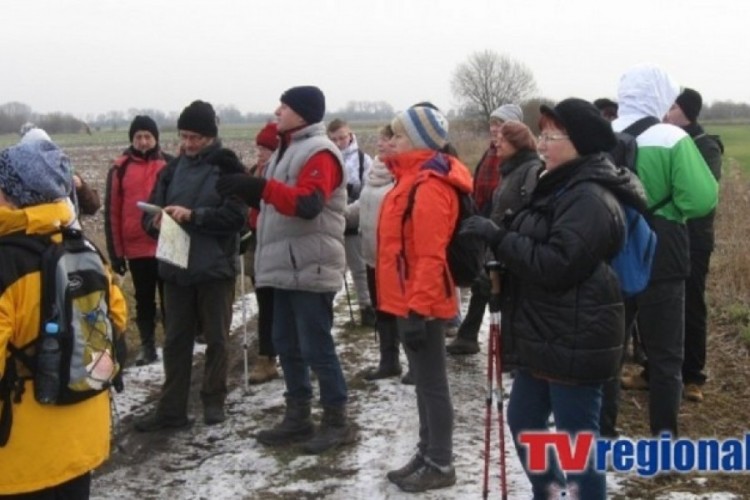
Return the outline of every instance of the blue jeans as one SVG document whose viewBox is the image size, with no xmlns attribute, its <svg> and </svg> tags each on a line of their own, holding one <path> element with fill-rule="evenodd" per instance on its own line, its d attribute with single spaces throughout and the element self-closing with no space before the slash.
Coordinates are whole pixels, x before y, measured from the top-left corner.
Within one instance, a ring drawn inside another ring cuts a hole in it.
<svg viewBox="0 0 750 500">
<path fill-rule="evenodd" d="M 598 435 L 602 390 L 601 384 L 591 385 L 574 385 L 554 382 L 536 377 L 525 371 L 518 370 L 514 381 L 507 410 L 508 422 L 513 437 L 517 452 L 532 485 L 533 497 L 536 500 L 548 499 L 550 491 L 557 487 L 564 487 L 578 490 L 578 498 L 589 500 L 606 499 L 606 475 L 595 470 L 593 453 L 585 472 L 578 474 L 567 474 L 567 481 L 556 459 L 548 458 L 549 467 L 546 472 L 531 474 L 527 467 L 527 456 L 526 448 L 518 443 L 518 436 L 522 431 L 537 430 L 547 430 L 547 422 L 550 414 L 554 415 L 556 430 L 575 436 L 581 431 L 591 431 Z"/>
<path fill-rule="evenodd" d="M 347 403 L 347 387 L 334 344 L 331 332 L 333 321 L 333 305 L 334 293 L 322 293 L 274 289 L 273 316 L 273 344 L 282 366 L 286 387 L 285 398 L 309 402 L 313 397 L 309 369 L 313 370 L 318 378 L 320 391 L 320 401 L 323 406 L 342 407 Z"/>
</svg>

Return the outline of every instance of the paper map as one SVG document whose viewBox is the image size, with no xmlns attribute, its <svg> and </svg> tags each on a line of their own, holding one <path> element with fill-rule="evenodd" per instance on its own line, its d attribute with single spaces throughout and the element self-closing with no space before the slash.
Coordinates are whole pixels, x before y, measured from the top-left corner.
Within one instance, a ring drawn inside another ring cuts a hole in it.
<svg viewBox="0 0 750 500">
<path fill-rule="evenodd" d="M 156 258 L 174 265 L 183 269 L 187 269 L 190 246 L 190 238 L 187 232 L 181 228 L 177 222 L 170 216 L 166 212 L 162 211 L 160 234 L 158 240 L 156 254 Z"/>
</svg>

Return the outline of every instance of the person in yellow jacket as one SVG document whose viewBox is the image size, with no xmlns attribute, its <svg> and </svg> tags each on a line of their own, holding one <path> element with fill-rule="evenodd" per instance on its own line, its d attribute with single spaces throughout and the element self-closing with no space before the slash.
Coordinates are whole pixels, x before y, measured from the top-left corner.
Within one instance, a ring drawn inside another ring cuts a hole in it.
<svg viewBox="0 0 750 500">
<path fill-rule="evenodd" d="M 91 472 L 108 458 L 110 450 L 110 394 L 106 391 L 82 402 L 66 406 L 40 405 L 34 398 L 33 381 L 27 379 L 20 403 L 12 403 L 12 424 L 8 441 L 0 450 L 0 497 L 13 494 L 15 498 L 65 498 L 88 499 L 90 490 Z M 72 182 L 69 160 L 51 141 L 41 141 L 30 144 L 20 144 L 0 151 L 0 237 L 8 235 L 29 235 L 50 233 L 73 221 L 74 215 L 65 200 Z M 0 247 L 0 380 L 8 369 L 9 344 L 19 347 L 34 341 L 40 330 L 40 274 L 38 257 L 18 247 L 8 245 Z M 115 327 L 122 332 L 126 324 L 126 305 L 122 294 L 110 280 L 110 312 Z"/>
</svg>

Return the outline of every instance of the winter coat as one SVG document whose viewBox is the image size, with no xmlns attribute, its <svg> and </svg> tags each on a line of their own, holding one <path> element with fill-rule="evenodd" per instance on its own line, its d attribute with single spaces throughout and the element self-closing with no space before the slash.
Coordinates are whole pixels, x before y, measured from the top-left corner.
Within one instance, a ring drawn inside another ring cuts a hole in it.
<svg viewBox="0 0 750 500">
<path fill-rule="evenodd" d="M 377 227 L 380 210 L 384 197 L 394 187 L 394 179 L 386 164 L 376 156 L 366 177 L 364 186 L 358 200 L 348 205 L 346 214 L 347 226 L 359 226 L 362 239 L 362 255 L 367 266 L 374 268 L 376 263 L 377 245 Z"/>
<path fill-rule="evenodd" d="M 719 136 L 707 134 L 699 124 L 693 123 L 683 128 L 690 135 L 717 182 L 721 179 L 722 156 L 724 148 Z M 714 247 L 714 229 L 715 209 L 706 216 L 687 220 L 690 250 L 695 250 L 711 252 Z"/>
<path fill-rule="evenodd" d="M 256 287 L 268 286 L 288 290 L 297 290 L 313 292 L 337 292 L 341 287 L 345 266 L 344 236 L 346 197 L 346 178 L 340 151 L 327 137 L 322 123 L 317 123 L 293 132 L 287 147 L 282 146 L 272 155 L 265 173 L 266 178 L 289 186 L 296 186 L 300 175 L 311 158 L 318 153 L 328 151 L 335 158 L 334 162 L 342 171 L 342 180 L 325 202 L 322 211 L 311 219 L 284 215 L 272 203 L 262 202 L 257 233 L 257 247 L 255 259 Z"/>
<path fill-rule="evenodd" d="M 509 231 L 494 251 L 506 267 L 502 287 L 502 309 L 503 355 L 507 362 L 519 362 L 521 367 L 546 378 L 575 383 L 598 383 L 616 375 L 622 354 L 624 335 L 624 304 L 617 275 L 608 263 L 620 249 L 625 232 L 624 214 L 617 199 L 644 210 L 646 201 L 639 196 L 639 183 L 627 170 L 614 167 L 602 154 L 578 158 L 542 175 L 527 207 L 522 209 L 511 222 Z"/>
<path fill-rule="evenodd" d="M 144 213 L 137 207 L 137 202 L 148 200 L 157 180 L 157 176 L 171 158 L 164 155 L 158 147 L 148 152 L 144 155 L 131 147 L 116 159 L 108 173 L 106 185 L 105 230 L 108 251 L 110 258 L 125 258 L 129 259 L 146 258 L 154 258 L 156 250 L 156 241 L 144 231 L 140 221 Z"/>
<path fill-rule="evenodd" d="M 0 495 L 35 491 L 62 484 L 99 466 L 108 458 L 110 450 L 110 396 L 106 391 L 83 402 L 65 406 L 39 405 L 34 397 L 33 380 L 27 380 L 20 403 L 12 404 L 13 421 L 8 443 L 0 449 Z M 39 300 L 41 292 L 39 258 L 17 247 L 0 246 L 0 364 L 0 378 L 7 370 L 8 343 L 20 347 L 32 342 L 38 335 L 40 328 Z M 66 201 L 18 209 L 0 208 L 0 236 L 21 232 L 32 234 L 43 234 L 53 232 L 62 224 L 68 224 L 73 218 Z M 110 310 L 115 326 L 122 331 L 126 326 L 126 305 L 120 290 L 110 282 Z"/>
<path fill-rule="evenodd" d="M 192 210 L 192 219 L 180 226 L 191 236 L 187 270 L 163 261 L 159 261 L 159 275 L 164 281 L 183 286 L 191 286 L 208 281 L 234 279 L 238 271 L 239 232 L 246 226 L 249 208 L 235 197 L 223 198 L 215 191 L 215 184 L 221 174 L 228 173 L 240 173 L 245 171 L 234 153 L 222 147 L 218 139 L 193 158 L 183 154 L 171 161 L 161 170 L 148 202 L 163 207 L 171 205 L 183 206 Z M 154 237 L 159 236 L 152 224 L 153 214 L 145 213 L 142 219 L 143 228 Z"/>
<path fill-rule="evenodd" d="M 341 152 L 343 159 L 346 172 L 347 184 L 347 189 L 350 194 L 350 201 L 354 201 L 358 198 L 368 171 L 372 164 L 372 158 L 363 151 L 363 160 L 361 166 L 359 158 L 360 154 L 360 149 L 355 135 L 353 133 L 351 143 Z"/>
<path fill-rule="evenodd" d="M 377 228 L 378 244 L 376 263 L 377 301 L 379 309 L 398 316 L 405 316 L 412 311 L 429 318 L 451 319 L 456 313 L 455 287 L 446 259 L 446 249 L 454 230 L 459 211 L 458 192 L 472 193 L 472 179 L 469 170 L 456 158 L 429 150 L 419 149 L 392 156 L 387 159 L 387 165 L 396 180 L 395 186 L 386 194 L 381 207 Z M 402 224 L 410 191 L 418 183 L 411 216 Z"/>
<path fill-rule="evenodd" d="M 668 199 L 670 200 L 653 215 L 652 224 L 658 238 L 658 242 L 652 270 L 651 281 L 685 279 L 690 273 L 688 236 L 685 220 L 707 215 L 717 204 L 718 184 L 691 138 L 680 128 L 670 124 L 660 123 L 650 127 L 637 137 L 638 153 L 636 163 L 636 170 L 645 190 L 649 206 L 652 207 Z M 620 132 L 636 121 L 647 116 L 662 117 L 673 103 L 679 90 L 661 75 L 657 76 L 647 67 L 629 74 L 627 79 L 623 79 L 618 90 L 618 117 L 612 124 L 614 131 Z"/>
<path fill-rule="evenodd" d="M 502 182 L 493 194 L 491 214 L 491 218 L 497 225 L 502 225 L 511 220 L 517 211 L 529 202 L 540 172 L 543 168 L 543 164 L 536 151 L 528 150 L 521 150 L 503 162 L 500 167 Z"/>
</svg>

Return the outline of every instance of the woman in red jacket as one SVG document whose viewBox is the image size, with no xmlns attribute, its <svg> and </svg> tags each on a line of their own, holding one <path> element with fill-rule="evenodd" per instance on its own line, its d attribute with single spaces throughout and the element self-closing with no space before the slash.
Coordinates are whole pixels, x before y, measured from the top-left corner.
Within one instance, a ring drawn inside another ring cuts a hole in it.
<svg viewBox="0 0 750 500">
<path fill-rule="evenodd" d="M 450 148 L 447 140 L 448 122 L 438 110 L 420 104 L 398 114 L 392 123 L 394 154 L 385 160 L 396 181 L 394 188 L 386 195 L 379 215 L 376 272 L 378 309 L 396 316 L 398 331 L 408 358 L 415 382 L 420 425 L 417 454 L 403 468 L 388 472 L 387 477 L 404 491 L 415 492 L 450 486 L 456 481 L 452 460 L 453 412 L 446 371 L 446 356 L 444 340 L 445 321 L 455 317 L 457 310 L 455 287 L 446 260 L 446 248 L 453 233 L 459 210 L 459 192 L 471 193 L 472 179 L 468 169 L 454 157 L 444 153 Z M 411 216 L 403 220 L 412 189 L 414 193 Z"/>
<path fill-rule="evenodd" d="M 156 241 L 142 229 L 141 220 L 143 213 L 137 207 L 136 202 L 148 200 L 159 173 L 171 157 L 163 153 L 159 146 L 159 132 L 156 124 L 149 116 L 139 115 L 134 118 L 129 130 L 131 146 L 118 157 L 109 171 L 106 185 L 105 228 L 107 247 L 113 270 L 122 276 L 130 269 L 135 292 L 136 308 L 136 323 L 140 333 L 141 349 L 136 361 L 137 365 L 150 364 L 158 359 L 155 346 L 156 290 L 160 292 L 160 308 L 163 315 L 162 283 L 158 276 L 156 254 Z"/>
</svg>

